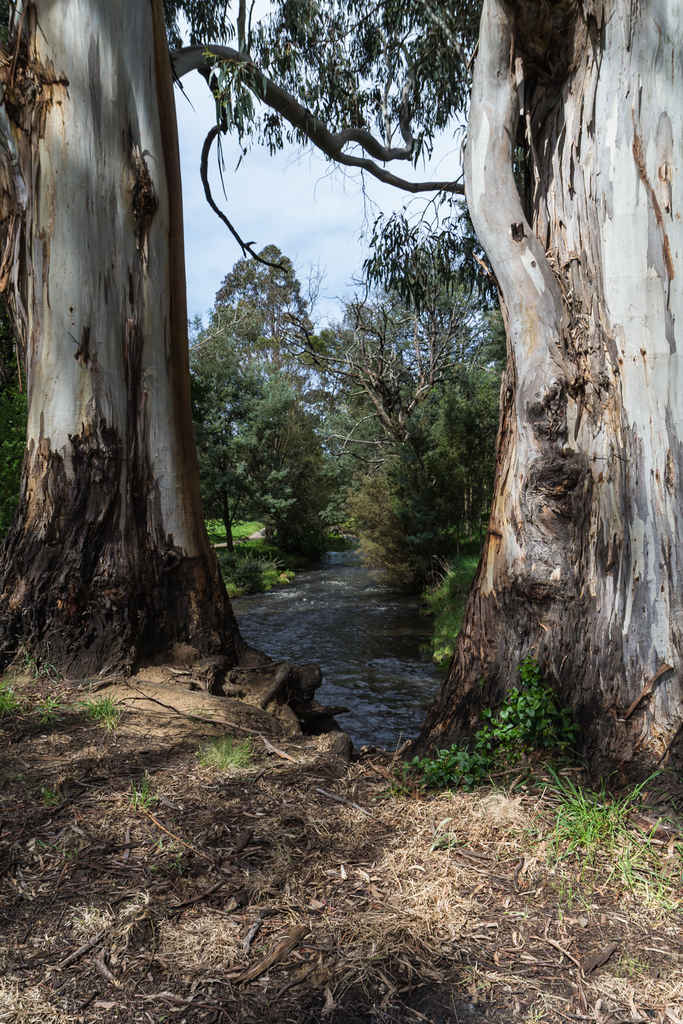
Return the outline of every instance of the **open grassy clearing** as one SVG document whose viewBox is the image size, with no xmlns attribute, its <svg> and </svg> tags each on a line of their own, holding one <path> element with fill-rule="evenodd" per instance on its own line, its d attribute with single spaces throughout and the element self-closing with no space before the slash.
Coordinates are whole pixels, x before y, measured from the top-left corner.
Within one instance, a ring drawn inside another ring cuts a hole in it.
<svg viewBox="0 0 683 1024">
<path fill-rule="evenodd" d="M 565 769 L 556 777 L 535 765 L 495 779 L 499 787 L 431 796 L 397 793 L 391 756 L 373 751 L 350 765 L 334 754 L 330 737 L 285 739 L 275 718 L 201 693 L 194 719 L 151 704 L 114 702 L 122 714 L 111 730 L 78 706 L 92 696 L 33 680 L 12 683 L 20 707 L 2 716 L 1 860 L 4 879 L 0 904 L 0 1020 L 21 1024 L 77 1021 L 318 1022 L 499 1022 L 648 1021 L 677 1024 L 683 1019 L 683 949 L 681 913 L 681 782 L 662 774 L 631 800 L 588 790 L 577 771 Z M 201 763 L 206 749 L 249 752 L 242 762 Z M 214 727 L 207 722 L 207 700 L 230 709 Z M 40 714 L 48 698 L 60 708 L 47 723 Z"/>
</svg>

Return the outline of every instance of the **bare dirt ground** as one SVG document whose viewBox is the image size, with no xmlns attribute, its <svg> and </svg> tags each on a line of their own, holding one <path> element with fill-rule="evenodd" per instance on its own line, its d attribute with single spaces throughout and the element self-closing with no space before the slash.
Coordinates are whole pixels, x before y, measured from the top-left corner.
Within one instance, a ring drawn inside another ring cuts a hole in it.
<svg viewBox="0 0 683 1024">
<path fill-rule="evenodd" d="M 396 791 L 391 755 L 373 751 L 350 763 L 335 754 L 330 736 L 289 739 L 273 716 L 237 701 L 171 690 L 150 700 L 125 687 L 107 691 L 124 714 L 110 732 L 88 717 L 78 701 L 101 698 L 46 680 L 14 680 L 22 706 L 0 718 L 0 1022 L 87 1022 L 327 1022 L 331 1024 L 427 1022 L 559 1024 L 565 1021 L 683 1023 L 683 944 L 681 926 L 681 834 L 676 825 L 677 782 L 666 775 L 655 780 L 627 826 L 631 835 L 647 837 L 647 863 L 618 869 L 615 850 L 590 857 L 558 848 L 553 838 L 558 799 L 540 768 L 499 779 L 501 788 L 428 796 Z M 240 769 L 219 770 L 201 765 L 196 753 L 214 736 L 251 737 L 252 761 Z M 48 722 L 43 711 L 47 695 L 61 702 Z"/>
</svg>

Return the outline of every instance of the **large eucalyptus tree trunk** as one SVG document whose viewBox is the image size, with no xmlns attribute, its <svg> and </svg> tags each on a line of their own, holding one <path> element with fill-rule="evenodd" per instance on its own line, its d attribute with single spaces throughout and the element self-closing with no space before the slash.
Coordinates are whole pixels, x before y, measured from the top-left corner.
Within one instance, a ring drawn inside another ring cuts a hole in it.
<svg viewBox="0 0 683 1024">
<path fill-rule="evenodd" d="M 187 360 L 185 282 L 179 164 L 173 89 L 160 0 L 38 0 L 23 12 L 23 44 L 1 60 L 0 214 L 3 239 L 0 285 L 7 293 L 26 356 L 29 407 L 28 440 L 19 512 L 0 556 L 0 661 L 6 662 L 20 647 L 72 675 L 108 667 L 128 668 L 182 640 L 204 653 L 221 651 L 234 661 L 237 631 L 202 521 L 190 408 Z"/>
<path fill-rule="evenodd" d="M 676 744 L 682 723 L 683 584 L 682 514 L 683 476 L 683 221 L 683 10 L 677 0 L 485 0 L 471 109 L 466 175 L 470 214 L 498 279 L 508 338 L 508 366 L 503 382 L 495 496 L 485 548 L 448 680 L 426 723 L 422 742 L 442 742 L 475 720 L 479 708 L 496 700 L 515 679 L 518 661 L 532 653 L 578 714 L 591 758 L 661 760 Z M 517 187 L 514 163 L 527 167 L 526 187 Z"/>
</svg>

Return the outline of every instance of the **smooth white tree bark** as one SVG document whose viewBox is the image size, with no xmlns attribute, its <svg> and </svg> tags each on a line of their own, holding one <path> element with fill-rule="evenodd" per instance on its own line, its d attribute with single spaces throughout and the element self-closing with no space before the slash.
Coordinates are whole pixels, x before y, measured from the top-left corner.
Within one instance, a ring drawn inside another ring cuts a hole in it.
<svg viewBox="0 0 683 1024">
<path fill-rule="evenodd" d="M 182 639 L 203 651 L 234 653 L 236 629 L 203 525 L 190 412 L 180 174 L 172 81 L 160 0 L 62 0 L 39 0 L 26 8 L 19 62 L 3 66 L 2 147 L 0 214 L 5 244 L 4 281 L 26 352 L 29 408 L 28 445 L 19 515 L 0 562 L 0 644 L 5 661 L 21 643 L 58 666 L 83 671 L 110 664 L 128 667 Z"/>
<path fill-rule="evenodd" d="M 496 489 L 487 543 L 451 673 L 423 735 L 433 741 L 452 733 L 513 681 L 520 658 L 532 653 L 578 712 L 590 756 L 626 760 L 640 756 L 660 761 L 676 746 L 682 724 L 683 582 L 683 379 L 681 373 L 683 294 L 682 152 L 683 132 L 683 10 L 677 0 L 640 4 L 619 0 L 548 4 L 485 0 L 474 80 L 466 170 L 467 194 L 473 222 L 497 276 L 508 333 L 509 357 L 503 388 Z M 523 154 L 527 169 L 527 192 L 516 185 L 512 162 Z"/>
</svg>

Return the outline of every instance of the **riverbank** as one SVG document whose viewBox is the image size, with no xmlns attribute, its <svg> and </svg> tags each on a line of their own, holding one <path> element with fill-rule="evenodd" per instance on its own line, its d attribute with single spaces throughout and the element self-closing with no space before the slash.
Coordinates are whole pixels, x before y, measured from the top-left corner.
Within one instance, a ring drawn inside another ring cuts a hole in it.
<svg viewBox="0 0 683 1024">
<path fill-rule="evenodd" d="M 278 586 L 290 583 L 294 580 L 296 573 L 309 569 L 319 561 L 322 552 L 308 555 L 298 552 L 288 552 L 278 546 L 267 538 L 264 522 L 252 521 L 235 524 L 232 531 L 234 550 L 230 551 L 227 545 L 225 528 L 221 520 L 209 520 L 206 525 L 209 538 L 215 549 L 228 594 L 231 598 L 250 594 L 267 592 Z M 326 534 L 324 551 L 349 549 L 355 546 L 355 538 L 333 532 Z"/>
<path fill-rule="evenodd" d="M 120 719 L 108 730 L 80 709 L 66 706 L 74 696 L 47 680 L 30 680 L 21 684 L 22 709 L 0 717 L 4 753 L 1 786 L 3 890 L 0 937 L 0 1019 L 17 1024 L 180 1020 L 200 1024 L 229 1021 L 310 1024 L 443 1024 L 454 1020 L 482 1024 L 644 1021 L 678 1024 L 683 993 L 680 892 L 665 881 L 675 879 L 682 835 L 657 821 L 663 783 L 656 780 L 624 826 L 651 854 L 649 876 L 633 862 L 630 877 L 615 869 L 615 857 L 603 837 L 591 851 L 557 845 L 557 821 L 563 806 L 542 766 L 530 764 L 473 793 L 424 794 L 397 790 L 393 782 L 397 759 L 378 751 L 350 763 L 329 748 L 327 737 L 286 738 L 276 720 L 255 709 L 236 715 L 235 704 L 201 694 L 202 712 L 192 717 L 160 705 L 120 704 Z M 243 753 L 237 764 L 205 755 L 227 731 Z M 565 780 L 582 787 L 580 772 L 569 772 Z M 206 701 L 216 701 L 217 717 L 212 725 Z"/>
</svg>

